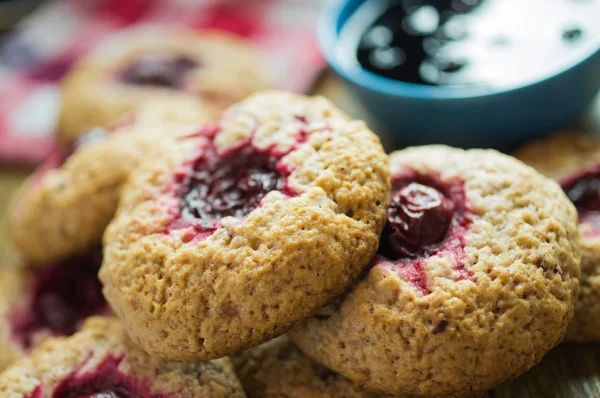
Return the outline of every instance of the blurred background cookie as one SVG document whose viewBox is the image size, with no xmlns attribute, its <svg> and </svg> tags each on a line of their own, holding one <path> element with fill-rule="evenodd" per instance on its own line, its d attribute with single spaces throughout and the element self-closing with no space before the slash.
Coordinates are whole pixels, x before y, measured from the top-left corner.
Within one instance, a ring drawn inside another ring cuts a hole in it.
<svg viewBox="0 0 600 398">
<path fill-rule="evenodd" d="M 88 316 L 110 313 L 101 291 L 101 285 L 97 277 L 97 273 L 102 261 L 101 249 L 97 249 L 84 254 L 51 264 L 38 265 L 34 267 L 23 264 L 7 265 L 0 270 L 0 371 L 17 359 L 28 352 L 49 336 L 69 336 L 76 332 Z"/>
<path fill-rule="evenodd" d="M 462 396 L 483 393 L 507 379 L 519 376 L 538 362 L 545 353 L 561 341 L 571 317 L 578 291 L 579 253 L 576 211 L 557 184 L 512 158 L 490 150 L 463 150 L 440 146 L 410 148 L 390 154 L 392 194 L 379 250 L 369 269 L 341 299 L 289 333 L 293 341 L 307 354 L 333 370 L 368 388 L 382 393 L 413 396 Z"/>
<path fill-rule="evenodd" d="M 158 398 L 169 396 L 197 398 L 243 398 L 245 395 L 228 358 L 195 364 L 177 363 L 169 363 L 149 356 L 128 339 L 119 321 L 115 319 L 98 317 L 88 320 L 82 330 L 70 338 L 50 338 L 32 352 L 29 356 L 22 358 L 0 376 L 0 393 L 7 397 L 39 397 L 43 396 L 62 397 L 133 397 Z"/>
<path fill-rule="evenodd" d="M 189 126 L 184 123 L 169 123 L 140 116 L 136 118 L 132 116 L 113 128 L 96 128 L 89 130 L 75 142 L 71 150 L 59 150 L 44 163 L 23 185 L 19 193 L 14 197 L 10 211 L 10 222 L 12 239 L 26 258 L 33 263 L 52 261 L 85 251 L 100 244 L 104 230 L 114 215 L 122 186 L 131 172 L 147 159 L 153 159 L 156 152 L 160 151 L 164 140 L 173 139 L 188 132 Z"/>
<path fill-rule="evenodd" d="M 568 329 L 565 337 L 566 341 L 590 342 L 600 340 L 600 140 L 584 133 L 572 131 L 562 131 L 546 139 L 533 142 L 518 151 L 516 156 L 542 173 L 558 181 L 569 198 L 576 206 L 579 216 L 582 250 L 580 296 L 575 308 L 575 316 Z"/>
<path fill-rule="evenodd" d="M 73 142 L 82 131 L 99 126 L 103 127 L 115 122 L 125 115 L 134 114 L 144 107 L 151 106 L 157 116 L 166 119 L 201 121 L 217 116 L 220 111 L 254 92 L 269 87 L 261 68 L 261 61 L 247 42 L 232 34 L 221 31 L 196 31 L 179 29 L 147 28 L 130 29 L 113 36 L 88 55 L 77 62 L 63 80 L 58 137 L 64 143 Z"/>
</svg>

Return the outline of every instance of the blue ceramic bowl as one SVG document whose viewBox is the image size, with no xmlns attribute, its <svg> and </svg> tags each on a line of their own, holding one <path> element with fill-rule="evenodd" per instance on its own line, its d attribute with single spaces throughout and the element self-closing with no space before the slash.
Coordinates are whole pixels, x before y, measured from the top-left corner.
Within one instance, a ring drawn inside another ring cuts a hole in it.
<svg viewBox="0 0 600 398">
<path fill-rule="evenodd" d="M 335 0 L 327 3 L 323 8 L 319 23 L 318 36 L 321 49 L 331 68 L 345 80 L 358 99 L 376 120 L 387 136 L 402 144 L 413 145 L 440 143 L 462 147 L 489 147 L 508 150 L 534 137 L 550 133 L 574 121 L 600 90 L 600 48 L 592 51 L 576 63 L 552 76 L 509 89 L 501 89 L 478 86 L 429 86 L 402 82 L 382 77 L 361 68 L 344 68 L 337 55 L 340 31 L 354 11 L 367 0 Z"/>
</svg>

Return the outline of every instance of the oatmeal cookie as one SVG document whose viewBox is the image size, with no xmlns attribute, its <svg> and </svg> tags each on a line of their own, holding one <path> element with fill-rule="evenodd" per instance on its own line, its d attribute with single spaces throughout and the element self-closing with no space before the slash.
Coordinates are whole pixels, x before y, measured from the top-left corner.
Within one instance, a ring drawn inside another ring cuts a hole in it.
<svg viewBox="0 0 600 398">
<path fill-rule="evenodd" d="M 282 334 L 342 292 L 367 264 L 376 251 L 389 197 L 389 173 L 386 156 L 377 137 L 360 121 L 353 121 L 322 97 L 311 98 L 283 92 L 265 92 L 250 97 L 228 110 L 216 124 L 207 126 L 166 148 L 160 156 L 134 173 L 124 188 L 117 214 L 104 234 L 105 258 L 100 273 L 107 299 L 124 324 L 132 339 L 151 354 L 172 360 L 196 361 L 217 358 L 261 343 Z"/>
<path fill-rule="evenodd" d="M 28 356 L 15 363 L 0 376 L 0 392 L 3 397 L 10 398 L 29 397 L 33 398 L 50 397 L 58 398 L 77 397 L 133 397 L 156 398 L 174 397 L 205 398 L 243 398 L 245 395 L 228 358 L 224 358 L 202 363 L 170 363 L 149 356 L 129 340 L 119 320 L 110 318 L 96 317 L 88 320 L 81 331 L 68 338 L 50 338 L 40 345 Z"/>
<path fill-rule="evenodd" d="M 531 143 L 517 152 L 516 156 L 542 173 L 558 181 L 575 205 L 579 213 L 581 242 L 582 249 L 580 295 L 575 307 L 575 314 L 565 336 L 565 341 L 589 342 L 600 340 L 600 140 L 580 133 L 564 131 L 558 133 L 547 139 Z"/>
<path fill-rule="evenodd" d="M 281 336 L 270 341 L 249 349 L 231 358 L 239 378 L 247 393 L 249 398 L 384 398 L 384 396 L 364 391 L 347 379 L 333 372 L 322 365 L 310 359 L 292 344 L 286 336 Z"/>
<path fill-rule="evenodd" d="M 59 139 L 64 143 L 72 143 L 79 133 L 93 127 L 110 125 L 125 115 L 135 114 L 148 108 L 159 119 L 201 121 L 217 116 L 221 110 L 255 92 L 268 87 L 267 79 L 263 76 L 261 63 L 254 51 L 243 39 L 224 31 L 173 30 L 161 28 L 134 28 L 115 35 L 77 63 L 65 78 L 62 89 L 63 95 L 59 120 Z"/>
<path fill-rule="evenodd" d="M 78 140 L 71 151 L 56 151 L 24 184 L 13 200 L 10 209 L 10 224 L 13 241 L 27 259 L 34 264 L 57 261 L 71 255 L 81 253 L 99 244 L 104 230 L 113 216 L 117 206 L 121 188 L 131 172 L 144 160 L 153 158 L 153 153 L 161 150 L 163 140 L 186 134 L 189 125 L 182 123 L 159 123 L 139 117 L 123 123 L 112 130 L 98 128 L 90 130 Z"/>
<path fill-rule="evenodd" d="M 576 211 L 558 185 L 517 160 L 490 150 L 463 150 L 440 146 L 408 148 L 390 155 L 392 182 L 391 203 L 387 211 L 387 222 L 378 252 L 368 269 L 345 295 L 290 332 L 291 339 L 309 356 L 364 387 L 381 393 L 415 396 L 465 396 L 484 392 L 506 379 L 519 376 L 539 361 L 545 353 L 561 341 L 572 315 L 577 295 L 580 259 Z"/>
<path fill-rule="evenodd" d="M 101 291 L 101 284 L 96 276 L 102 260 L 101 251 L 97 250 L 53 264 L 33 267 L 20 264 L 5 267 L 0 270 L 0 371 L 36 346 L 48 336 L 67 336 L 75 333 L 87 317 L 100 314 L 107 314 L 109 310 Z"/>
</svg>

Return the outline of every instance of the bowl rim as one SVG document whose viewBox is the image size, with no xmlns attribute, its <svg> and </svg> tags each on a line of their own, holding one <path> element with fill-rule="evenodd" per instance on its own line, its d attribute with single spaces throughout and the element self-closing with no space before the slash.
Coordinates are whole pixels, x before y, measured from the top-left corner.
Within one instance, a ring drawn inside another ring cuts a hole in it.
<svg viewBox="0 0 600 398">
<path fill-rule="evenodd" d="M 487 97 L 524 90 L 544 83 L 554 79 L 572 70 L 596 57 L 600 57 L 600 46 L 585 55 L 576 62 L 561 70 L 548 76 L 544 76 L 538 79 L 513 86 L 503 88 L 484 86 L 432 86 L 399 81 L 378 75 L 362 68 L 351 70 L 342 66 L 335 55 L 338 42 L 337 26 L 343 10 L 351 0 L 327 0 L 321 10 L 317 26 L 317 40 L 322 54 L 332 69 L 338 74 L 356 85 L 368 90 L 381 92 L 393 96 L 406 97 L 418 99 L 463 99 Z"/>
</svg>

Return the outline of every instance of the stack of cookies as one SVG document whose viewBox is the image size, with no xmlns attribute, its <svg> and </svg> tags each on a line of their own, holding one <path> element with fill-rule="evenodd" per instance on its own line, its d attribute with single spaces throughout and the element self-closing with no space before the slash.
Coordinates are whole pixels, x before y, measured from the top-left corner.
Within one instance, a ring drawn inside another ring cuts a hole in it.
<svg viewBox="0 0 600 398">
<path fill-rule="evenodd" d="M 560 185 L 514 158 L 491 150 L 463 150 L 440 146 L 410 148 L 386 155 L 376 135 L 362 122 L 353 120 L 325 99 L 275 91 L 256 92 L 268 86 L 251 51 L 238 39 L 218 34 L 144 32 L 106 44 L 76 66 L 65 82 L 60 134 L 61 148 L 26 182 L 11 207 L 12 235 L 27 264 L 4 269 L 0 281 L 0 368 L 0 392 L 3 397 L 51 398 L 82 397 L 245 397 L 400 397 L 475 396 L 527 371 L 567 335 L 573 340 L 590 340 L 599 334 L 589 316 L 598 283 L 582 281 L 585 293 L 579 303 L 580 231 L 584 237 L 584 278 L 594 278 L 594 221 L 578 224 L 578 212 L 582 220 L 595 220 L 599 176 L 586 171 L 573 174 L 581 165 L 569 160 L 534 165 L 550 177 L 565 178 Z M 521 158 L 532 163 L 541 160 L 534 149 L 524 150 Z M 578 314 L 569 327 L 576 306 Z"/>
</svg>

